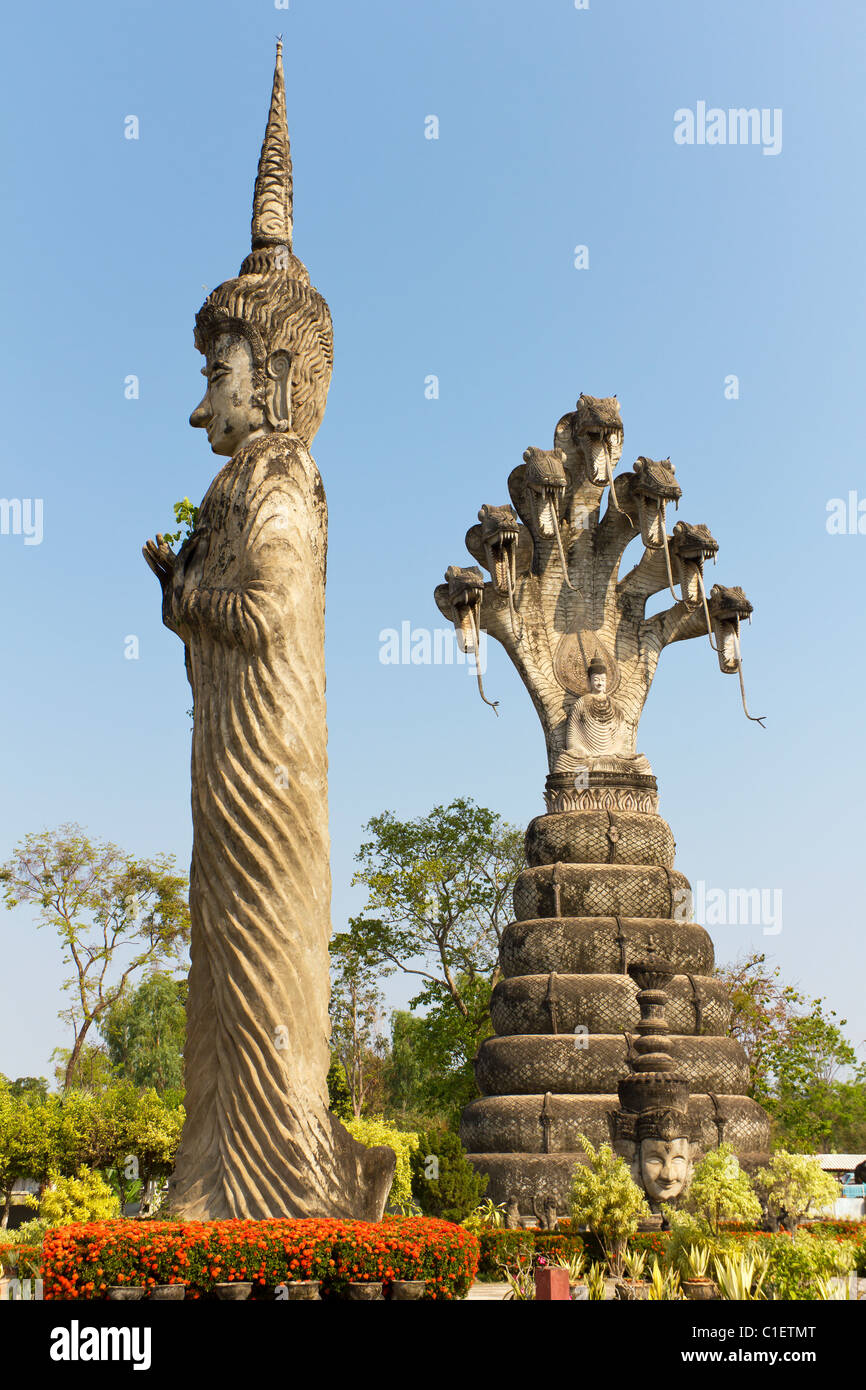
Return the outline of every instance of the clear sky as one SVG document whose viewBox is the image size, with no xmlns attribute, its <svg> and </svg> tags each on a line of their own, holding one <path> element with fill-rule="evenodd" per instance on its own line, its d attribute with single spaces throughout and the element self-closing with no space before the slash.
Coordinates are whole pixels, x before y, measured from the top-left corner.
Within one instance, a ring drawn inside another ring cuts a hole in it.
<svg viewBox="0 0 866 1390">
<path fill-rule="evenodd" d="M 705 640 L 678 644 L 663 655 L 637 745 L 652 760 L 683 872 L 706 889 L 782 892 L 782 931 L 766 936 L 761 924 L 712 928 L 720 960 L 764 948 L 790 981 L 828 998 L 858 1043 L 866 1034 L 863 976 L 863 535 L 828 533 L 828 502 L 866 498 L 863 440 L 864 6 L 851 0 L 731 0 L 720 6 L 685 0 L 531 0 L 364 0 L 207 0 L 93 0 L 87 5 L 19 5 L 5 15 L 2 69 L 5 277 L 3 496 L 43 501 L 42 543 L 0 534 L 5 660 L 0 855 L 27 832 L 71 820 L 142 855 L 169 850 L 185 868 L 190 854 L 188 692 L 179 641 L 161 625 L 158 587 L 139 554 L 144 538 L 170 527 L 175 499 L 200 500 L 218 464 L 187 418 L 202 390 L 191 325 L 205 289 L 235 274 L 249 247 L 249 202 L 269 97 L 275 33 L 283 32 L 295 182 L 295 247 L 333 311 L 337 358 L 327 414 L 313 447 L 329 497 L 328 673 L 335 926 L 363 904 L 349 884 L 364 821 L 386 807 L 407 818 L 464 793 L 522 825 L 543 809 L 544 744 L 534 711 L 505 655 L 491 644 L 486 682 L 501 718 L 483 706 L 465 670 L 380 663 L 381 630 L 442 626 L 431 592 L 449 563 L 471 564 L 462 540 L 481 503 L 507 501 L 506 478 L 528 445 L 551 448 L 553 427 L 581 393 L 619 395 L 625 426 L 624 469 L 640 454 L 672 458 L 684 493 L 679 516 L 709 524 L 721 547 L 714 581 L 743 585 L 756 610 L 743 642 L 749 698 L 766 731 L 742 717 L 736 678 L 723 676 Z M 62 1041 L 57 943 L 19 913 L 2 914 L 0 1072 L 48 1073 L 50 1050 Z M 765 109 L 768 145 L 675 142 L 676 111 Z M 138 140 L 124 138 L 126 117 L 138 116 Z M 575 269 L 575 246 L 588 247 L 588 268 Z M 139 659 L 124 658 L 129 635 L 139 638 Z M 139 378 L 138 399 L 124 397 L 129 375 Z M 439 377 L 438 399 L 424 396 L 429 375 Z"/>
</svg>

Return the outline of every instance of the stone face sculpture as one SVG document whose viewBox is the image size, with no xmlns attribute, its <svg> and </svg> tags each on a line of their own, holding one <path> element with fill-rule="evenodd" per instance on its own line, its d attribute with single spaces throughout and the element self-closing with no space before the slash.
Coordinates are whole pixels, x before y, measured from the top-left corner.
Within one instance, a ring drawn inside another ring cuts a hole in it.
<svg viewBox="0 0 866 1390">
<path fill-rule="evenodd" d="M 738 675 L 745 709 L 739 623 L 753 611 L 741 589 L 715 586 L 707 597 L 702 570 L 719 546 L 705 526 L 679 522 L 667 532 L 667 507 L 680 501 L 681 489 L 670 461 L 639 457 L 630 472 L 614 477 L 623 449 L 623 428 L 617 399 L 583 396 L 555 428 L 553 450 L 528 449 L 508 480 L 511 505 L 484 505 L 465 540 L 480 570 L 452 566 L 434 596 L 441 612 L 476 643 L 482 629 L 501 642 L 525 683 L 542 724 L 547 750 L 546 813 L 532 821 L 526 835 L 527 864 L 513 891 L 516 921 L 505 930 L 500 949 L 501 978 L 492 995 L 491 1014 L 496 1035 L 482 1044 L 475 1063 L 480 1096 L 462 1113 L 461 1136 L 475 1167 L 489 1175 L 488 1193 L 495 1202 L 515 1195 L 525 1216 L 550 1197 L 564 1214 L 574 1165 L 584 1161 L 577 1135 L 596 1143 L 611 1141 L 632 1160 L 654 1202 L 685 1184 L 694 1154 L 728 1139 L 741 1158 L 768 1150 L 770 1124 L 761 1108 L 745 1095 L 749 1069 L 741 1046 L 727 1036 L 731 1003 L 713 972 L 713 945 L 704 929 L 692 921 L 690 884 L 674 867 L 674 836 L 658 812 L 657 785 L 649 762 L 636 748 L 639 721 L 662 651 L 673 642 L 705 636 L 717 653 L 721 671 Z M 630 965 L 651 963 L 665 956 L 664 1020 L 644 1019 Z M 627 545 L 640 534 L 644 555 L 623 578 L 618 569 Z M 651 1076 L 679 1086 L 676 1105 L 646 1090 Z M 646 616 L 647 599 L 667 588 L 674 600 L 663 611 Z M 644 1086 L 626 1107 L 618 1092 L 630 1080 Z M 666 1046 L 652 1054 L 652 1039 L 662 1028 Z"/>
<path fill-rule="evenodd" d="M 688 1138 L 689 1083 L 684 1077 L 672 1075 L 674 1066 L 666 1016 L 667 988 L 676 971 L 673 965 L 650 952 L 647 960 L 630 964 L 629 972 L 638 986 L 636 1000 L 641 1014 L 629 1059 L 632 1072 L 618 1083 L 618 1095 L 623 1108 L 614 1114 L 614 1129 L 618 1150 L 630 1157 L 633 1179 L 644 1187 L 652 1210 L 657 1213 L 662 1202 L 674 1202 L 690 1183 L 696 1146 Z"/>
<path fill-rule="evenodd" d="M 324 648 L 327 513 L 323 483 L 308 448 L 323 416 L 333 360 L 330 312 L 292 251 L 292 183 L 280 44 L 254 199 L 251 249 L 238 277 L 214 289 L 196 318 L 195 342 L 205 359 L 206 392 L 189 423 L 206 431 L 213 452 L 228 459 L 204 496 L 193 532 L 176 556 L 160 535 L 143 550 L 163 589 L 163 622 L 184 641 L 187 670 L 194 695 L 192 774 L 193 849 L 190 888 L 192 932 L 185 1067 L 187 1116 L 169 1192 L 172 1211 L 187 1219 L 332 1216 L 380 1219 L 396 1165 L 392 1150 L 358 1144 L 328 1111 L 330 894 Z"/>
</svg>

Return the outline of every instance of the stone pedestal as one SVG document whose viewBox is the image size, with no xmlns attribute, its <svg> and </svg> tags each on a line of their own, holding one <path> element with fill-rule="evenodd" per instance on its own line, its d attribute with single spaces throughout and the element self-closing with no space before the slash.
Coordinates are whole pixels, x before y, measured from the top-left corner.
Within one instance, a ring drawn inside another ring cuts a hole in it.
<svg viewBox="0 0 866 1390">
<path fill-rule="evenodd" d="M 570 1294 L 569 1273 L 566 1268 L 548 1266 L 535 1269 L 535 1301 L 570 1301 Z"/>
<path fill-rule="evenodd" d="M 554 1197 L 559 1214 L 567 1215 L 572 1172 L 585 1158 L 577 1137 L 584 1134 L 595 1146 L 606 1141 L 630 1159 L 614 1128 L 618 1084 L 639 1059 L 636 1032 L 641 1016 L 629 963 L 663 956 L 677 971 L 666 984 L 665 1041 L 677 1076 L 689 1084 L 688 1135 L 702 1153 L 726 1140 L 744 1160 L 769 1150 L 769 1121 L 761 1108 L 745 1095 L 749 1077 L 746 1054 L 738 1043 L 725 1035 L 732 1011 L 725 988 L 712 974 L 715 959 L 709 934 L 692 920 L 689 882 L 674 869 L 674 840 L 667 823 L 657 814 L 654 779 L 643 776 L 632 790 L 621 777 L 608 789 L 598 777 L 593 786 L 570 794 L 583 798 L 582 809 L 552 810 L 531 822 L 526 835 L 527 865 L 514 888 L 515 921 L 506 928 L 499 953 L 503 976 L 493 994 L 491 1013 L 496 1034 L 480 1046 L 475 1073 L 482 1095 L 462 1112 L 461 1139 L 475 1168 L 489 1175 L 488 1197 L 499 1204 L 516 1195 L 521 1215 L 533 1213 L 535 1202 Z M 548 786 L 548 805 L 562 805 L 564 789 Z"/>
</svg>

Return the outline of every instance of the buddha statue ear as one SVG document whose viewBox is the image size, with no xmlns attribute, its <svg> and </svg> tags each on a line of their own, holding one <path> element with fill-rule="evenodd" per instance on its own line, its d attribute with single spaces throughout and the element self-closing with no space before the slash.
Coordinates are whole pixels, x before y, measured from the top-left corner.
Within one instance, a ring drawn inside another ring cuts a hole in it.
<svg viewBox="0 0 866 1390">
<path fill-rule="evenodd" d="M 266 372 L 270 384 L 266 392 L 265 410 L 267 421 L 276 432 L 286 432 L 291 429 L 292 420 L 291 397 L 292 373 L 292 357 L 286 350 L 279 350 L 267 355 Z"/>
</svg>

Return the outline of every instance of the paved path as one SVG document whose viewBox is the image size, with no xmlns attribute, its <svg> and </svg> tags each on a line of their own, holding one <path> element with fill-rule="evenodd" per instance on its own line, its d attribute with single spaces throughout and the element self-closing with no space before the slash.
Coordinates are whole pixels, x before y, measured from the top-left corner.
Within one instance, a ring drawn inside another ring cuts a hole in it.
<svg viewBox="0 0 866 1390">
<path fill-rule="evenodd" d="M 502 1301 L 509 1289 L 508 1282 L 474 1282 L 466 1296 L 466 1301 Z"/>
</svg>

